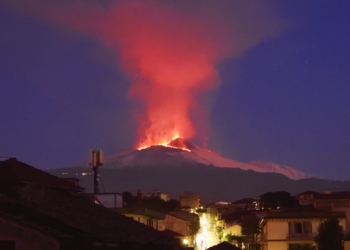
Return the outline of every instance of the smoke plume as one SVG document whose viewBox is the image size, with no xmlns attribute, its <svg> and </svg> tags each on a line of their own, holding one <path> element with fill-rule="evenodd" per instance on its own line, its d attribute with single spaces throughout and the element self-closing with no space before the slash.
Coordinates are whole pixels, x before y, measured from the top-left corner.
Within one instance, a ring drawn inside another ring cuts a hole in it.
<svg viewBox="0 0 350 250">
<path fill-rule="evenodd" d="M 139 127 L 138 131 L 139 139 L 136 146 L 140 147 L 165 143 L 176 137 L 192 138 L 196 132 L 196 125 L 192 120 L 194 114 L 192 109 L 199 105 L 195 101 L 201 93 L 214 89 L 219 84 L 219 77 L 216 68 L 217 63 L 225 59 L 239 56 L 248 49 L 260 43 L 277 35 L 281 29 L 281 25 L 272 8 L 261 1 L 159 1 L 155 0 L 143 1 L 126 0 L 122 1 L 78 1 L 70 0 L 60 1 L 16 0 L 8 1 L 0 0 L 2 5 L 37 16 L 54 24 L 68 27 L 97 39 L 117 55 L 119 67 L 130 77 L 132 85 L 129 91 L 129 97 L 139 101 L 143 107 L 141 114 L 138 118 Z M 205 120 L 200 123 L 205 124 Z"/>
</svg>

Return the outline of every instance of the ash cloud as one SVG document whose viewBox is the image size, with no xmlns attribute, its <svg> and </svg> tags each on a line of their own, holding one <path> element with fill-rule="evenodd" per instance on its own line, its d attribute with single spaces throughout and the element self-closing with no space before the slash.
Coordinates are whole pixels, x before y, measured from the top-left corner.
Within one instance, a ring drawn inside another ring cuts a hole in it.
<svg viewBox="0 0 350 250">
<path fill-rule="evenodd" d="M 277 36 L 283 30 L 283 23 L 277 16 L 271 5 L 261 1 L 165 1 L 138 1 L 126 0 L 122 1 L 60 0 L 41 1 L 37 0 L 16 0 L 8 1 L 0 0 L 2 6 L 35 16 L 60 28 L 65 27 L 87 35 L 99 41 L 120 59 L 115 65 L 122 69 L 129 78 L 131 82 L 129 97 L 139 102 L 143 108 L 137 114 L 138 132 L 138 146 L 147 146 L 166 142 L 177 137 L 192 138 L 196 133 L 196 128 L 206 123 L 205 118 L 205 108 L 195 101 L 200 95 L 216 88 L 219 82 L 219 75 L 215 68 L 218 62 L 229 58 L 241 56 L 244 52 L 260 43 Z M 196 113 L 204 114 L 196 118 Z M 199 109 L 204 110 L 200 112 L 194 112 Z"/>
</svg>

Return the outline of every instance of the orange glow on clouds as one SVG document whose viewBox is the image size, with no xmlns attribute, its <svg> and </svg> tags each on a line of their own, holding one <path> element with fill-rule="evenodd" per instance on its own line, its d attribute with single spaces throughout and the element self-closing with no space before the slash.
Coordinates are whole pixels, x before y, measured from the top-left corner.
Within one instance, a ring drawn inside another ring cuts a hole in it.
<svg viewBox="0 0 350 250">
<path fill-rule="evenodd" d="M 143 108 L 139 112 L 137 121 L 139 126 L 136 147 L 141 148 L 153 145 L 165 145 L 171 140 L 179 137 L 189 139 L 197 133 L 195 127 L 206 127 L 205 114 L 196 100 L 201 93 L 212 89 L 218 84 L 218 73 L 214 67 L 219 60 L 242 54 L 245 50 L 268 38 L 273 37 L 280 28 L 271 11 L 261 2 L 250 3 L 245 1 L 180 1 L 161 1 L 157 0 L 141 1 L 134 0 L 96 1 L 67 1 L 14 0 L 6 2 L 6 5 L 73 28 L 93 37 L 109 48 L 117 56 L 119 65 L 131 79 L 132 85 L 129 91 L 129 97 L 139 101 Z"/>
<path fill-rule="evenodd" d="M 138 131 L 139 139 L 137 147 L 145 147 L 153 145 L 165 145 L 171 140 L 179 137 L 190 138 L 194 136 L 196 132 L 190 117 L 191 108 L 195 105 L 194 100 L 194 95 L 204 89 L 213 87 L 216 79 L 216 71 L 213 67 L 218 49 L 214 46 L 202 31 L 189 16 L 184 15 L 162 4 L 151 5 L 138 3 L 137 5 L 123 5 L 128 10 L 121 13 L 122 22 L 124 23 L 122 31 L 122 47 L 123 65 L 129 65 L 127 70 L 135 76 L 132 88 L 129 93 L 131 97 L 141 101 L 145 106 L 145 114 L 140 118 Z"/>
<path fill-rule="evenodd" d="M 196 131 L 191 119 L 191 109 L 195 106 L 194 97 L 202 91 L 213 88 L 218 78 L 214 66 L 220 50 L 219 44 L 213 42 L 207 29 L 215 29 L 216 27 L 203 26 L 202 21 L 192 17 L 189 13 L 183 14 L 180 10 L 157 1 L 144 2 L 140 1 L 123 1 L 106 8 L 97 8 L 74 6 L 64 11 L 64 16 L 54 8 L 50 10 L 49 18 L 62 22 L 89 33 L 117 52 L 120 56 L 120 65 L 132 79 L 132 85 L 129 91 L 129 97 L 137 100 L 144 105 L 144 110 L 137 121 L 139 123 L 137 149 L 153 145 L 164 145 L 172 139 L 180 137 L 189 139 L 195 135 Z M 209 26 L 215 25 L 214 20 Z"/>
</svg>

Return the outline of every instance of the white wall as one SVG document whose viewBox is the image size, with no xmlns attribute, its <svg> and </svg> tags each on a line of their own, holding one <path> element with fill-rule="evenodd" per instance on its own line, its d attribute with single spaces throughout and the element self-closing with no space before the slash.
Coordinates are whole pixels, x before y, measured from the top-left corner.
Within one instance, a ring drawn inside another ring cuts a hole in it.
<svg viewBox="0 0 350 250">
<path fill-rule="evenodd" d="M 117 193 L 113 193 L 109 194 L 95 194 L 96 198 L 100 201 L 103 206 L 107 208 L 121 208 L 123 204 L 122 195 Z"/>
</svg>

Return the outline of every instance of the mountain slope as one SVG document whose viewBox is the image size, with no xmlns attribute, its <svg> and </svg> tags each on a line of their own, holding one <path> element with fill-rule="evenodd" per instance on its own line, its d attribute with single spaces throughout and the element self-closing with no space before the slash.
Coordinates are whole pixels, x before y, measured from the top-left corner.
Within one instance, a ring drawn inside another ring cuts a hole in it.
<svg viewBox="0 0 350 250">
<path fill-rule="evenodd" d="M 313 177 L 312 176 L 292 168 L 286 166 L 282 166 L 274 163 L 262 162 L 255 161 L 250 163 L 245 163 L 226 158 L 212 151 L 205 149 L 199 147 L 187 140 L 178 137 L 177 139 L 170 141 L 167 146 L 154 146 L 140 150 L 135 149 L 127 150 L 111 156 L 106 159 L 105 166 L 107 168 L 134 167 L 139 166 L 163 166 L 167 168 L 174 167 L 185 167 L 200 164 L 225 168 L 238 168 L 244 170 L 252 170 L 256 172 L 267 173 L 277 173 L 282 174 L 293 180 Z"/>
<path fill-rule="evenodd" d="M 238 168 L 221 168 L 210 165 L 199 164 L 189 167 L 166 167 L 159 165 L 127 167 L 117 168 L 112 169 L 103 167 L 100 169 L 101 181 L 100 192 L 118 192 L 129 191 L 135 194 L 139 189 L 144 193 L 156 191 L 160 191 L 165 193 L 176 199 L 185 191 L 190 191 L 201 195 L 201 204 L 222 200 L 227 201 L 232 201 L 249 197 L 254 198 L 267 192 L 284 191 L 290 192 L 293 195 L 309 190 L 317 192 L 325 192 L 326 190 L 337 191 L 341 191 L 350 190 L 350 181 L 331 181 L 313 178 L 297 180 L 293 180 L 281 174 L 269 173 L 261 173 L 249 170 L 245 171 Z M 80 184 L 85 187 L 87 192 L 93 192 L 93 174 L 82 175 L 81 172 L 87 172 L 86 168 L 78 167 L 50 170 L 49 172 L 60 177 L 73 177 L 81 179 Z M 66 175 L 61 175 L 63 171 Z"/>
</svg>

